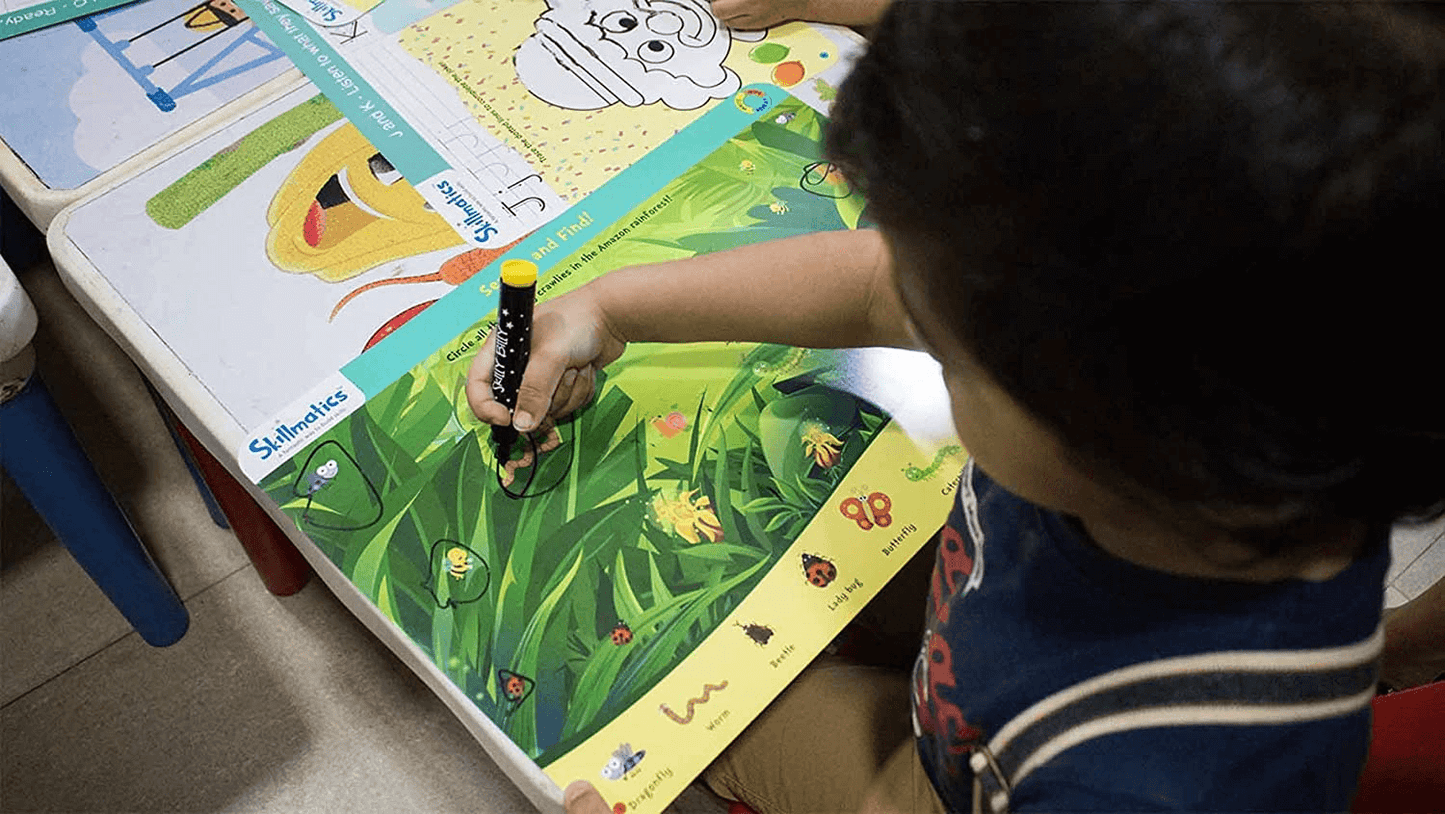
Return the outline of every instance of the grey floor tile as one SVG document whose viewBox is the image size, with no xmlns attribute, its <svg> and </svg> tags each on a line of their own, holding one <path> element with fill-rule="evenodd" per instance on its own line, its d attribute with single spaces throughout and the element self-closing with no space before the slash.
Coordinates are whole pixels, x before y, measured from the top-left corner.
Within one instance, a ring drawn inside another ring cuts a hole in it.
<svg viewBox="0 0 1445 814">
<path fill-rule="evenodd" d="M 1440 580 L 1445 577 L 1445 537 L 1437 540 L 1427 548 L 1392 582 L 1392 586 L 1408 599 L 1413 599 Z"/>
<path fill-rule="evenodd" d="M 43 264 L 16 271 L 41 317 L 34 344 L 42 377 L 99 473 L 182 598 L 201 590 L 246 564 L 246 557 L 232 535 L 215 526 L 143 380 L 125 353 L 89 318 L 62 285 L 51 266 Z"/>
<path fill-rule="evenodd" d="M 0 482 L 4 492 L 4 548 L 3 569 L 0 573 L 0 652 L 3 656 L 3 667 L 0 671 L 0 707 L 24 694 L 128 634 L 131 626 L 49 533 L 18 496 L 17 491 L 7 480 Z M 21 551 L 15 544 L 35 540 L 41 545 Z"/>
<path fill-rule="evenodd" d="M 1384 607 L 1389 608 L 1396 608 L 1408 601 L 1407 597 L 1393 586 L 1388 586 L 1385 591 Z"/>
<path fill-rule="evenodd" d="M 1417 525 L 1397 525 L 1392 529 L 1390 542 L 1392 557 L 1391 565 L 1387 575 L 1387 583 L 1391 582 L 1402 573 L 1438 538 L 1445 534 L 1445 519 L 1433 523 Z"/>
<path fill-rule="evenodd" d="M 150 648 L 132 634 L 0 710 L 0 789 L 6 812 L 177 811 L 393 812 L 526 812 L 532 809 L 446 709 L 317 582 L 290 598 L 271 597 L 248 567 L 191 600 L 192 629 L 180 643 L 165 649 Z"/>
</svg>

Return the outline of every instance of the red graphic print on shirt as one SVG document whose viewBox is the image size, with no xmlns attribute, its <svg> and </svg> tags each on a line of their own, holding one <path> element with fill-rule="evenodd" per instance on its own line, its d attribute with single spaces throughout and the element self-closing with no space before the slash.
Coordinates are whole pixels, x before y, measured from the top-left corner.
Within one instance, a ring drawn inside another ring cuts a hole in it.
<svg viewBox="0 0 1445 814">
<path fill-rule="evenodd" d="M 967 723 L 960 708 L 944 696 L 942 689 L 956 690 L 951 650 L 946 640 L 935 632 L 928 636 L 926 652 L 915 667 L 913 692 L 918 723 L 923 732 L 939 737 L 940 742 L 950 754 L 962 754 L 971 750 L 982 738 L 982 731 Z"/>
<path fill-rule="evenodd" d="M 933 572 L 930 597 L 933 615 L 941 622 L 946 623 L 948 618 L 949 599 L 976 586 L 976 581 L 972 580 L 976 563 L 972 542 L 950 525 L 945 525 L 940 533 L 939 557 Z"/>
</svg>

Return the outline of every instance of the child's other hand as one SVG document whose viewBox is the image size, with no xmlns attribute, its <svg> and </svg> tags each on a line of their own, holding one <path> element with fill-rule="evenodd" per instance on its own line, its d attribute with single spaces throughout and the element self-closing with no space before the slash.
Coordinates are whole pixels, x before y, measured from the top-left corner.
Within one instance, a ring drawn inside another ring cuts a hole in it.
<svg viewBox="0 0 1445 814">
<path fill-rule="evenodd" d="M 625 348 L 625 341 L 614 334 L 588 288 L 584 287 L 537 306 L 534 313 L 530 357 L 520 385 L 515 412 L 510 414 L 505 406 L 495 400 L 491 388 L 495 349 L 495 330 L 490 334 L 474 359 L 468 374 L 466 388 L 469 405 L 481 420 L 496 425 L 511 423 L 520 431 L 527 432 L 540 426 L 544 417 L 561 418 L 586 403 L 594 395 L 596 372 L 618 358 Z"/>
<path fill-rule="evenodd" d="M 760 30 L 787 21 L 804 19 L 808 9 L 809 0 L 713 0 L 711 7 L 714 15 L 730 27 L 739 30 Z"/>
<path fill-rule="evenodd" d="M 583 780 L 575 780 L 564 790 L 564 806 L 567 814 L 614 814 L 598 791 L 590 782 Z"/>
</svg>

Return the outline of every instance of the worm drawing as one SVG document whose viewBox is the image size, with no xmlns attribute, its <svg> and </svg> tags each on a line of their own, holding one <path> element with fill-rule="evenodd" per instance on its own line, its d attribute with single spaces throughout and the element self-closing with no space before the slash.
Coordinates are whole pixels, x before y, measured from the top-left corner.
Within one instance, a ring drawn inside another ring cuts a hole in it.
<svg viewBox="0 0 1445 814">
<path fill-rule="evenodd" d="M 686 716 L 680 716 L 665 703 L 659 705 L 660 712 L 679 724 L 686 725 L 694 719 L 695 705 L 708 702 L 713 690 L 720 691 L 726 688 L 729 683 L 725 680 L 720 684 L 704 684 L 704 691 L 701 697 L 688 699 L 686 706 Z"/>
</svg>

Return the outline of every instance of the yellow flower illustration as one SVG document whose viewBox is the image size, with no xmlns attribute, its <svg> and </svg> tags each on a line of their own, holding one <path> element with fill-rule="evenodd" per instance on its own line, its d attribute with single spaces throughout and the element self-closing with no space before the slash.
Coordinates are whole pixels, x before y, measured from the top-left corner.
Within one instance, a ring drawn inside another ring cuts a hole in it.
<svg viewBox="0 0 1445 814">
<path fill-rule="evenodd" d="M 707 496 L 692 497 L 698 490 L 694 489 L 681 494 L 676 498 L 670 499 L 660 494 L 653 498 L 652 508 L 663 525 L 671 526 L 676 533 L 693 544 L 700 542 L 700 535 L 707 537 L 711 543 L 722 540 L 723 530 Z"/>
<path fill-rule="evenodd" d="M 807 424 L 801 439 L 807 454 L 811 455 L 818 466 L 829 469 L 839 461 L 842 442 L 819 424 Z"/>
</svg>

